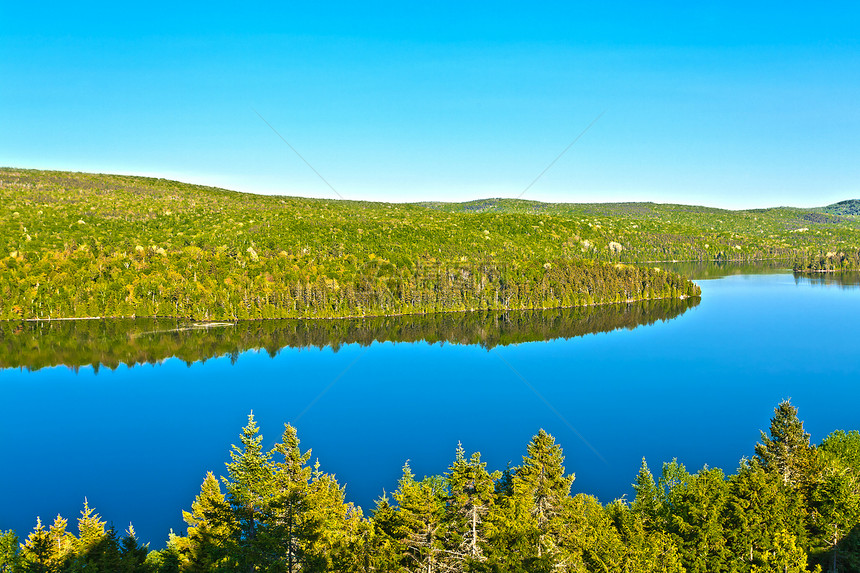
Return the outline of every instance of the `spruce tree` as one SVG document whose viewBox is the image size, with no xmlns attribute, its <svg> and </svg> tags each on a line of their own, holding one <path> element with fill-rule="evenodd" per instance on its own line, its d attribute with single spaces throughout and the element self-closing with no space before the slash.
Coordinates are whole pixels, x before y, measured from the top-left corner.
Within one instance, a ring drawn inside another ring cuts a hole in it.
<svg viewBox="0 0 860 573">
<path fill-rule="evenodd" d="M 570 489 L 575 478 L 573 474 L 565 476 L 564 457 L 562 450 L 553 437 L 541 429 L 527 446 L 527 455 L 523 457 L 523 465 L 519 467 L 513 477 L 512 483 L 515 495 L 524 501 L 539 533 L 537 548 L 538 557 L 542 557 L 545 551 L 554 553 L 556 542 L 552 534 L 557 527 L 557 518 L 565 501 L 569 499 Z"/>
<path fill-rule="evenodd" d="M 52 547 L 49 531 L 45 529 L 39 517 L 37 517 L 37 523 L 35 528 L 28 536 L 21 548 L 20 562 L 22 571 L 28 573 L 47 573 L 50 571 Z"/>
<path fill-rule="evenodd" d="M 501 474 L 489 474 L 486 469 L 486 463 L 480 461 L 480 453 L 474 453 L 467 461 L 462 445 L 458 443 L 454 463 L 448 468 L 447 479 L 449 492 L 445 514 L 446 552 L 456 562 L 484 560 L 483 547 L 485 540 L 483 520 L 495 501 L 495 480 Z"/>
<path fill-rule="evenodd" d="M 737 473 L 729 479 L 727 500 L 723 514 L 723 527 L 732 562 L 739 569 L 766 568 L 777 548 L 777 540 L 791 534 L 795 540 L 802 540 L 805 535 L 805 511 L 802 500 L 794 490 L 784 484 L 781 477 L 775 473 L 764 470 L 756 458 L 742 463 Z"/>
<path fill-rule="evenodd" d="M 62 570 L 66 565 L 74 556 L 75 538 L 70 532 L 66 531 L 67 524 L 67 520 L 58 514 L 49 529 L 49 535 L 51 542 L 51 559 L 52 567 L 56 570 Z"/>
<path fill-rule="evenodd" d="M 396 534 L 405 547 L 405 567 L 410 571 L 424 571 L 428 573 L 438 571 L 443 550 L 442 541 L 444 536 L 441 530 L 446 493 L 443 480 L 437 477 L 426 477 L 420 481 L 416 481 L 408 462 L 404 464 L 402 475 L 398 483 L 398 488 L 392 495 L 398 505 L 398 529 Z"/>
<path fill-rule="evenodd" d="M 357 524 L 361 519 L 361 511 L 345 501 L 345 488 L 338 483 L 334 475 L 322 472 L 318 459 L 314 465 L 311 481 L 308 488 L 308 512 L 304 518 L 305 524 L 303 535 L 309 548 L 308 563 L 313 563 L 328 570 L 344 567 L 350 560 L 349 549 L 352 542 L 351 538 L 359 529 Z"/>
<path fill-rule="evenodd" d="M 248 418 L 248 423 L 243 429 L 240 438 L 241 446 L 233 445 L 230 454 L 231 462 L 227 462 L 228 478 L 223 478 L 227 492 L 227 499 L 231 506 L 239 529 L 232 540 L 231 551 L 238 563 L 238 570 L 252 572 L 258 567 L 262 567 L 271 560 L 266 547 L 265 520 L 272 492 L 272 480 L 273 470 L 269 453 L 263 451 L 261 436 L 252 412 Z"/>
<path fill-rule="evenodd" d="M 78 536 L 75 551 L 78 556 L 83 555 L 97 545 L 103 539 L 106 534 L 105 528 L 106 522 L 101 520 L 100 516 L 88 505 L 88 501 L 85 497 L 84 507 L 79 518 L 77 523 L 78 529 Z"/>
<path fill-rule="evenodd" d="M 654 528 L 658 525 L 657 521 L 662 503 L 660 492 L 654 479 L 653 475 L 647 465 L 645 458 L 643 457 L 641 466 L 635 482 L 633 486 L 635 493 L 634 501 L 631 505 L 630 509 L 641 516 L 646 528 Z"/>
<path fill-rule="evenodd" d="M 273 446 L 272 455 L 278 460 L 273 464 L 272 496 L 270 501 L 271 527 L 268 533 L 270 543 L 283 561 L 284 570 L 288 573 L 302 570 L 310 556 L 310 545 L 317 538 L 319 527 L 318 516 L 313 515 L 309 493 L 309 482 L 311 478 L 311 468 L 307 466 L 312 451 L 301 452 L 297 429 L 286 423 L 281 442 Z"/>
<path fill-rule="evenodd" d="M 138 540 L 133 525 L 130 523 L 124 535 L 120 541 L 121 573 L 146 573 L 146 567 L 145 563 L 148 553 L 148 544 L 141 545 Z"/>
<path fill-rule="evenodd" d="M 212 473 L 208 472 L 201 486 L 201 490 L 192 503 L 191 511 L 182 511 L 183 519 L 188 526 L 187 537 L 176 541 L 187 570 L 193 573 L 217 570 L 222 565 L 229 561 L 226 550 L 236 530 L 237 525 L 218 481 Z"/>
<path fill-rule="evenodd" d="M 18 537 L 13 530 L 8 530 L 4 531 L 0 530 L 0 573 L 10 573 L 17 568 L 19 561 L 19 544 Z"/>
<path fill-rule="evenodd" d="M 371 515 L 370 522 L 372 527 L 369 537 L 364 540 L 365 546 L 369 548 L 370 557 L 367 564 L 366 570 L 393 571 L 398 570 L 405 550 L 404 541 L 401 537 L 400 517 L 395 506 L 391 504 L 389 497 L 384 491 L 382 496 L 376 500 L 375 507 Z"/>
<path fill-rule="evenodd" d="M 761 443 L 755 445 L 756 456 L 766 470 L 774 472 L 780 476 L 785 484 L 791 486 L 798 486 L 808 481 L 811 477 L 814 466 L 814 453 L 810 443 L 810 435 L 804 430 L 803 423 L 797 416 L 798 410 L 787 400 L 782 402 L 776 407 L 774 416 L 771 420 L 770 431 L 770 436 L 761 431 Z"/>
</svg>

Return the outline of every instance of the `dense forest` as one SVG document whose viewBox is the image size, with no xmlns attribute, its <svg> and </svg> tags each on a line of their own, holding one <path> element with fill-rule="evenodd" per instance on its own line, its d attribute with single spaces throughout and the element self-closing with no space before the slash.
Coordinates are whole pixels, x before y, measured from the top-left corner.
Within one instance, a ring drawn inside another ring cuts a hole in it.
<svg viewBox="0 0 860 573">
<path fill-rule="evenodd" d="M 344 344 L 370 345 L 375 342 L 412 342 L 476 344 L 488 349 L 498 346 L 581 336 L 624 328 L 629 329 L 676 317 L 698 304 L 699 298 L 651 300 L 620 304 L 541 310 L 507 311 L 484 311 L 322 320 L 283 319 L 229 323 L 193 323 L 177 319 L 120 319 L 13 322 L 0 320 L 0 368 L 25 368 L 33 370 L 60 365 L 75 368 L 91 365 L 97 373 L 100 367 L 114 369 L 121 365 L 152 364 L 176 356 L 189 364 L 221 356 L 229 356 L 235 361 L 241 353 L 250 350 L 262 350 L 275 357 L 282 348 L 331 347 L 336 351 Z"/>
<path fill-rule="evenodd" d="M 420 206 L 317 200 L 252 195 L 146 178 L 7 170 L 0 172 L 0 191 L 5 209 L 0 245 L 9 255 L 0 258 L 0 319 L 102 316 L 173 316 L 206 320 L 383 315 L 460 310 L 553 308 L 660 298 L 699 296 L 698 287 L 681 277 L 655 268 L 606 263 L 570 255 L 554 231 L 542 238 L 544 223 L 519 217 L 487 218 L 442 214 Z"/>
<path fill-rule="evenodd" d="M 50 524 L 37 518 L 34 530 L 21 539 L 14 531 L 0 532 L 0 572 L 22 572 L 288 572 L 560 572 L 609 571 L 644 572 L 745 572 L 860 571 L 860 433 L 836 431 L 814 446 L 794 407 L 786 400 L 776 408 L 769 430 L 733 475 L 707 466 L 692 474 L 676 460 L 665 463 L 655 477 L 643 459 L 632 501 L 620 499 L 604 504 L 586 494 L 570 495 L 574 476 L 565 472 L 563 451 L 551 436 L 541 430 L 528 444 L 521 465 L 490 472 L 478 452 L 468 455 L 459 445 L 445 474 L 417 479 L 406 462 L 396 491 L 382 495 L 368 515 L 345 499 L 345 489 L 301 448 L 296 429 L 286 424 L 281 441 L 265 452 L 253 414 L 232 449 L 224 478 L 206 475 L 198 495 L 183 514 L 188 527 L 184 534 L 171 533 L 163 550 L 150 551 L 129 526 L 124 534 L 111 527 L 85 502 L 74 535 L 67 519 L 58 515 Z"/>
<path fill-rule="evenodd" d="M 363 316 L 450 311 L 555 308 L 648 299 L 699 296 L 698 287 L 676 274 L 656 269 L 647 262 L 682 260 L 711 261 L 775 259 L 791 260 L 799 271 L 860 268 L 860 218 L 839 207 L 809 210 L 786 208 L 734 211 L 676 205 L 634 204 L 554 204 L 509 200 L 488 200 L 458 204 L 397 204 L 253 195 L 153 178 L 28 170 L 0 168 L 0 320 L 98 316 L 167 316 L 205 320 Z"/>
</svg>

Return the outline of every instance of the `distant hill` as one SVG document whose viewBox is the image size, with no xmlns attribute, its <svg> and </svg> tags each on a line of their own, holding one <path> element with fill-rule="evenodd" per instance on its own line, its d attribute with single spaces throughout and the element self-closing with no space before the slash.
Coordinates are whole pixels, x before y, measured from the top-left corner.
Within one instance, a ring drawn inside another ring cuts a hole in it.
<svg viewBox="0 0 860 573">
<path fill-rule="evenodd" d="M 835 215 L 850 216 L 860 216 L 860 199 L 850 199 L 826 206 L 821 210 L 827 213 Z"/>
</svg>

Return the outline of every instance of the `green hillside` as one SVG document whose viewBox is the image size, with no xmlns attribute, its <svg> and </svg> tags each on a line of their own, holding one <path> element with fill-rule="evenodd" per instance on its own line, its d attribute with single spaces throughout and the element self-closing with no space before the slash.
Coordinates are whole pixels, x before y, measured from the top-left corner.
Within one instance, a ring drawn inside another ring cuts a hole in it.
<svg viewBox="0 0 860 573">
<path fill-rule="evenodd" d="M 840 216 L 860 216 L 860 200 L 856 199 L 852 199 L 850 200 L 842 201 L 822 208 L 823 211 L 829 214 Z"/>
<path fill-rule="evenodd" d="M 823 260 L 832 267 L 858 266 L 860 219 L 789 208 L 739 212 L 674 205 L 636 204 L 578 205 L 490 199 L 460 204 L 395 204 L 253 195 L 153 178 L 28 170 L 0 168 L 0 319 L 99 316 L 166 316 L 217 319 L 357 316 L 461 310 L 551 308 L 665 297 L 698 296 L 698 287 L 672 273 L 622 263 L 676 260 L 750 260 L 769 258 Z"/>
</svg>

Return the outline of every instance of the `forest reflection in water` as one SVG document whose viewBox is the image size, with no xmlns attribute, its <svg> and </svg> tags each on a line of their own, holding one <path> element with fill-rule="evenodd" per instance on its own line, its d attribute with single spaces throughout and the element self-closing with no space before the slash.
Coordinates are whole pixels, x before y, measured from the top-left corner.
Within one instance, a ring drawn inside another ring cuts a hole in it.
<svg viewBox="0 0 860 573">
<path fill-rule="evenodd" d="M 860 272 L 851 271 L 845 272 L 830 272 L 808 273 L 795 273 L 795 282 L 798 284 L 803 284 L 827 286 L 835 286 L 846 289 L 855 289 L 860 288 Z"/>
<path fill-rule="evenodd" d="M 694 261 L 670 263 L 661 263 L 654 265 L 661 268 L 672 271 L 692 280 L 709 280 L 733 276 L 748 275 L 782 274 L 791 272 L 793 262 L 781 260 L 766 260 L 762 261 L 736 262 L 732 261 Z M 793 272 L 796 284 L 823 285 L 852 289 L 860 287 L 860 271 L 832 271 L 830 272 Z"/>
<path fill-rule="evenodd" d="M 620 329 L 630 329 L 676 318 L 699 303 L 699 298 L 650 300 L 632 303 L 544 310 L 459 312 L 349 319 L 312 320 L 293 319 L 250 321 L 231 323 L 195 323 L 174 319 L 119 319 L 28 322 L 0 322 L 0 368 L 22 368 L 33 371 L 48 367 L 63 366 L 75 369 L 85 366 L 114 369 L 121 365 L 154 364 L 175 356 L 189 364 L 228 355 L 235 361 L 242 352 L 262 349 L 274 358 L 282 348 L 337 348 L 347 344 L 369 345 L 375 342 L 416 342 L 478 345 L 486 349 L 520 343 L 570 338 Z"/>
</svg>

